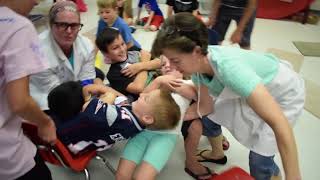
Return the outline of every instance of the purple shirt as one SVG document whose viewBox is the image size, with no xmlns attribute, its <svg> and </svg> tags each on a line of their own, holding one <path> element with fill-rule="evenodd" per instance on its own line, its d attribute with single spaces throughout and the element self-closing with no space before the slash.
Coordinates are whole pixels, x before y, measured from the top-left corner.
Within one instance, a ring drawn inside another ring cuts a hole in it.
<svg viewBox="0 0 320 180">
<path fill-rule="evenodd" d="M 40 50 L 39 42 L 36 31 L 30 21 L 24 17 L 19 15 L 7 7 L 0 7 L 0 89 L 0 167 L 0 179 L 14 179 L 23 175 L 34 167 L 35 163 L 33 159 L 36 152 L 36 148 L 28 138 L 23 133 L 21 127 L 22 118 L 12 113 L 8 106 L 5 90 L 5 86 L 10 82 L 27 76 L 31 74 L 39 72 L 47 68 L 46 60 Z"/>
</svg>

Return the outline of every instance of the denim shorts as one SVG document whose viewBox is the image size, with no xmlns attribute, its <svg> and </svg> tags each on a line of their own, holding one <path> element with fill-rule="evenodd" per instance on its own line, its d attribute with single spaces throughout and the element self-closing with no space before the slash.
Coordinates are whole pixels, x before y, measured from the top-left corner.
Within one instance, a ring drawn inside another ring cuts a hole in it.
<svg viewBox="0 0 320 180">
<path fill-rule="evenodd" d="M 250 151 L 249 158 L 250 174 L 257 180 L 270 180 L 271 176 L 278 176 L 280 172 L 280 170 L 276 163 L 274 161 L 274 155 L 272 156 L 264 156 L 256 153 L 252 151 Z"/>
<path fill-rule="evenodd" d="M 201 133 L 205 136 L 210 137 L 214 137 L 219 136 L 222 132 L 221 126 L 218 124 L 209 119 L 207 116 L 203 116 L 205 117 L 202 117 L 201 121 L 203 128 L 203 132 Z"/>
<path fill-rule="evenodd" d="M 212 121 L 206 116 L 202 117 L 201 121 L 203 128 L 202 135 L 209 137 L 215 137 L 221 134 L 222 132 L 221 126 Z M 181 132 L 185 140 L 187 138 L 188 134 L 189 127 L 190 127 L 194 120 L 187 120 L 189 121 L 184 121 L 181 128 Z"/>
<path fill-rule="evenodd" d="M 238 24 L 239 23 L 244 11 L 243 9 L 238 9 L 222 6 L 221 6 L 216 20 L 216 24 L 211 28 L 218 32 L 218 41 L 221 42 L 223 41 L 228 28 L 230 24 L 231 20 L 235 20 Z M 242 47 L 246 47 L 250 46 L 251 36 L 255 20 L 256 15 L 256 11 L 255 11 L 249 20 L 243 32 L 243 35 L 240 43 L 238 44 Z"/>
</svg>

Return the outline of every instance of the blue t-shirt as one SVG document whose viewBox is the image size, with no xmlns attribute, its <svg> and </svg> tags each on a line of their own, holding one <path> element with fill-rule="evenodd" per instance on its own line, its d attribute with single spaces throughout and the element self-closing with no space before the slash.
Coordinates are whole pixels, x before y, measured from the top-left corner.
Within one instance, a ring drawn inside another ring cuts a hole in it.
<svg viewBox="0 0 320 180">
<path fill-rule="evenodd" d="M 156 14 L 154 15 L 163 16 L 162 12 L 159 7 L 156 0 L 140 0 L 138 4 L 138 7 L 141 8 L 142 8 L 143 4 L 148 13 L 150 13 L 150 11 L 152 11 Z"/>
<path fill-rule="evenodd" d="M 121 17 L 117 17 L 117 18 L 113 24 L 112 27 L 117 28 L 119 30 L 122 37 L 126 44 L 132 41 L 135 47 L 141 48 L 141 46 L 133 37 L 131 33 L 131 29 L 130 28 L 126 23 Z M 108 25 L 103 19 L 100 19 L 98 23 L 98 25 L 96 37 L 98 36 L 98 34 L 102 32 Z"/>
<path fill-rule="evenodd" d="M 243 97 L 248 97 L 259 83 L 268 84 L 274 78 L 278 71 L 279 64 L 279 60 L 274 56 L 270 54 L 260 53 L 252 51 L 245 50 L 238 48 L 227 47 L 221 46 L 209 46 L 208 49 L 209 53 L 208 56 L 211 66 L 214 66 L 215 72 L 216 73 L 213 77 L 209 77 L 204 74 L 199 74 L 199 79 L 196 73 L 192 75 L 192 79 L 195 84 L 201 83 L 208 87 L 210 93 L 217 97 L 222 91 L 226 87 L 230 88 L 233 92 Z"/>
</svg>

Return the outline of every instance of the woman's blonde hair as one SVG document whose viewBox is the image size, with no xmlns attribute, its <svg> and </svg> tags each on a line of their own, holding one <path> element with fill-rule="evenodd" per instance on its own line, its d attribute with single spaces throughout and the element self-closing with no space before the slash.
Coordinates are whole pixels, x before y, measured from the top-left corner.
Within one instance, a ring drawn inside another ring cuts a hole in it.
<svg viewBox="0 0 320 180">
<path fill-rule="evenodd" d="M 152 108 L 153 112 L 154 122 L 153 124 L 148 126 L 149 129 L 160 129 L 158 130 L 165 129 L 171 129 L 175 128 L 180 120 L 181 116 L 180 108 L 179 107 L 173 98 L 170 92 L 169 91 L 160 89 L 160 98 L 153 104 Z"/>
<path fill-rule="evenodd" d="M 159 57 L 162 53 L 163 49 L 172 49 L 184 53 L 191 53 L 196 46 L 200 46 L 203 55 L 207 55 L 208 39 L 208 30 L 204 23 L 190 13 L 182 12 L 183 13 L 178 13 L 166 19 L 162 27 L 158 32 L 156 38 L 153 43 L 151 52 L 153 57 Z"/>
</svg>

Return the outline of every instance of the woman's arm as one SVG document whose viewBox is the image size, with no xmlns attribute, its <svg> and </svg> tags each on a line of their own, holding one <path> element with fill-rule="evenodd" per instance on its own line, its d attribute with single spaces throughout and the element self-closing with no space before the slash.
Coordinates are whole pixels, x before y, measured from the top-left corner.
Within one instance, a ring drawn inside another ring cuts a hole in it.
<svg viewBox="0 0 320 180">
<path fill-rule="evenodd" d="M 298 160 L 298 156 L 297 149 L 294 136 L 291 128 L 286 118 L 281 109 L 277 103 L 269 93 L 267 89 L 260 83 L 254 90 L 248 98 L 247 101 L 250 107 L 271 127 L 274 132 L 281 157 L 283 165 L 285 171 L 286 179 L 295 180 L 301 179 Z"/>
</svg>

